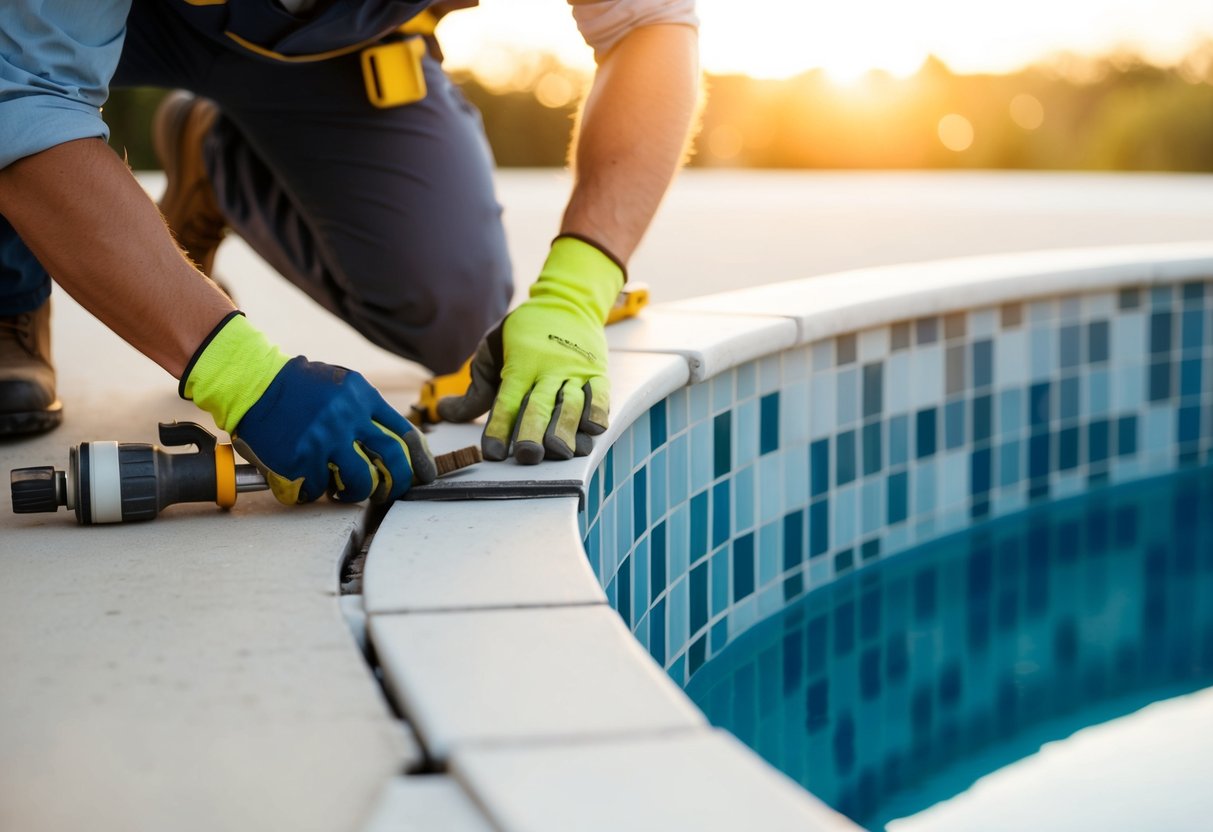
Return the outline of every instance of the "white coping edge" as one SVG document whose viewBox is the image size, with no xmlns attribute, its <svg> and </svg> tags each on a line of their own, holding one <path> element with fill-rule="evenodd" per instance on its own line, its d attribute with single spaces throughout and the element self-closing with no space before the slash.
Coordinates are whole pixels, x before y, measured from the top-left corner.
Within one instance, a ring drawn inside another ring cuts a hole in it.
<svg viewBox="0 0 1213 832">
<path fill-rule="evenodd" d="M 698 312 L 773 316 L 796 320 L 799 344 L 908 319 L 1040 297 L 1082 293 L 1122 287 L 1213 277 L 1213 242 L 1062 250 L 944 260 L 849 271 L 715 295 L 656 307 L 689 315 Z M 616 421 L 606 438 L 615 438 L 654 403 L 679 388 L 667 384 L 641 384 L 631 399 L 615 403 L 615 413 L 626 413 L 630 418 Z M 800 802 L 790 793 L 791 806 L 763 807 L 768 811 L 816 814 L 824 828 L 861 830 L 805 792 Z M 782 784 L 788 779 L 751 751 L 737 744 L 736 754 L 760 776 Z M 503 815 L 511 808 L 482 802 L 480 806 L 501 830 L 512 829 Z M 568 541 L 546 540 L 545 544 L 585 557 L 579 537 Z M 536 468 L 534 479 L 568 479 L 558 466 Z M 610 443 L 599 442 L 586 470 L 585 485 Z M 713 817 L 687 818 L 688 825 L 713 830 Z M 609 781 L 591 784 L 597 798 L 612 794 Z M 754 357 L 748 355 L 714 368 L 721 373 Z M 484 535 L 496 535 L 496 529 L 484 528 Z M 528 743 L 520 740 L 513 747 L 526 748 Z M 392 510 L 407 510 L 405 502 Z M 636 660 L 652 662 L 646 655 Z M 619 637 L 631 639 L 624 630 Z"/>
</svg>

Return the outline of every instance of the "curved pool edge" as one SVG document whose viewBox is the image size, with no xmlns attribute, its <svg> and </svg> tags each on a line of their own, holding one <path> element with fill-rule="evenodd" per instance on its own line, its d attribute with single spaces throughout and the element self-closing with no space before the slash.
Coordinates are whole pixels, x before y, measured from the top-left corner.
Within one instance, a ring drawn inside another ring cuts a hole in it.
<svg viewBox="0 0 1213 832">
<path fill-rule="evenodd" d="M 390 692 L 438 766 L 446 766 L 472 801 L 501 829 L 557 829 L 575 816 L 583 828 L 659 827 L 657 819 L 715 829 L 736 828 L 731 783 L 744 780 L 753 791 L 746 811 L 762 804 L 767 815 L 747 818 L 768 828 L 858 828 L 821 804 L 727 736 L 706 726 L 702 717 L 629 632 L 587 561 L 577 498 L 552 501 L 437 504 L 403 503 L 392 508 L 371 545 L 364 585 L 370 632 Z M 651 408 L 682 389 L 751 363 L 761 377 L 763 356 L 896 321 L 1033 298 L 1208 279 L 1213 275 L 1213 244 L 1192 244 L 1058 252 L 976 258 L 848 272 L 657 307 L 611 330 L 614 423 L 589 458 L 535 469 L 484 465 L 469 478 L 579 478 L 588 492 L 610 453 Z M 445 425 L 430 437 L 436 451 L 467 443 L 476 429 Z M 557 770 L 558 794 L 543 784 Z"/>
</svg>

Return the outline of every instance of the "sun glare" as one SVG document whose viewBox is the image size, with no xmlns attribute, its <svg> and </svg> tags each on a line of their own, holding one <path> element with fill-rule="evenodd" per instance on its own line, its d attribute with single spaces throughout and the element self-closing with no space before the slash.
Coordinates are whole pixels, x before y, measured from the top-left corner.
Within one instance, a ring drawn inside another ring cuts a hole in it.
<svg viewBox="0 0 1213 832">
<path fill-rule="evenodd" d="M 962 0 L 858 0 L 854 3 L 806 4 L 782 0 L 750 0 L 741 12 L 735 0 L 698 0 L 702 65 L 712 74 L 744 74 L 759 78 L 786 78 L 819 68 L 839 85 L 853 85 L 871 70 L 882 70 L 898 78 L 913 74 L 931 54 L 958 72 L 1008 72 L 1063 51 L 1095 55 L 1125 46 L 1157 61 L 1176 61 L 1203 37 L 1213 37 L 1213 4 L 1203 0 L 1154 0 L 1150 3 L 1133 3 L 1122 0 L 1025 0 L 1003 7 Z M 580 38 L 564 0 L 483 0 L 479 9 L 452 14 L 439 29 L 450 67 L 478 69 L 487 63 L 482 54 L 486 48 L 548 52 L 573 69 L 591 70 L 593 57 Z"/>
</svg>

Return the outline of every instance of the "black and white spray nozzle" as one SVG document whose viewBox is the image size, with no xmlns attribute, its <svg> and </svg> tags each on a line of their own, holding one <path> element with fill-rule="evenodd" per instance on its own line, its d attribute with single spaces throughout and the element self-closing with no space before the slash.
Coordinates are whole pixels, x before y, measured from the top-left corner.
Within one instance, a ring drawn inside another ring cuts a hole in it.
<svg viewBox="0 0 1213 832">
<path fill-rule="evenodd" d="M 149 520 L 169 505 L 187 502 L 215 502 L 224 508 L 233 505 L 238 491 L 264 490 L 264 480 L 253 466 L 237 465 L 230 445 L 219 445 L 214 435 L 195 422 L 160 423 L 159 438 L 164 447 L 195 446 L 194 453 L 169 453 L 159 446 L 143 443 L 121 443 L 113 441 L 85 442 L 70 449 L 68 470 L 62 472 L 50 466 L 13 469 L 10 475 L 13 509 L 17 513 L 54 512 L 61 506 L 74 510 L 78 522 L 83 525 Z"/>
</svg>

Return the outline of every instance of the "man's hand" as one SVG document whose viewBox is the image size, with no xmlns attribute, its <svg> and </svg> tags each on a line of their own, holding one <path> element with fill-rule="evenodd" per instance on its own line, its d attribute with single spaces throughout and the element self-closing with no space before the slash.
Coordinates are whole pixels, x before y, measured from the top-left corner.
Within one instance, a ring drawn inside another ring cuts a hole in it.
<svg viewBox="0 0 1213 832">
<path fill-rule="evenodd" d="M 227 318 L 199 349 L 183 377 L 181 393 L 214 416 L 217 424 L 232 434 L 234 447 L 263 472 L 274 495 L 284 504 L 310 502 L 325 493 L 342 502 L 396 500 L 406 492 L 414 479 L 428 483 L 436 477 L 436 466 L 422 434 L 384 401 L 378 392 L 357 372 L 299 357 L 289 359 L 238 314 Z"/>
<path fill-rule="evenodd" d="M 482 450 L 486 459 L 502 461 L 512 453 L 521 464 L 535 464 L 545 458 L 566 459 L 589 452 L 590 436 L 602 433 L 608 426 L 609 394 L 606 341 L 602 327 L 624 281 L 623 267 L 597 246 L 575 236 L 558 236 L 527 301 L 508 315 L 481 343 L 472 362 L 472 382 L 465 396 L 445 398 L 438 403 L 438 414 L 447 421 L 466 422 L 492 408 L 482 439 Z"/>
</svg>

